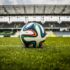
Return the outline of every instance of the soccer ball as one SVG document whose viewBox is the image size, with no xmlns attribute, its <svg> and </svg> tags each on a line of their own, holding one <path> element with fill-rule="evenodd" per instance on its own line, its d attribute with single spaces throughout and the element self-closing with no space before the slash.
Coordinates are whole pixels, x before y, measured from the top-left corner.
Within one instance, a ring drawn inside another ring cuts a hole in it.
<svg viewBox="0 0 70 70">
<path fill-rule="evenodd" d="M 29 23 L 23 26 L 20 32 L 20 37 L 22 42 L 24 43 L 25 47 L 29 47 L 27 48 L 31 47 L 35 47 L 33 48 L 40 47 L 38 48 L 42 47 L 42 43 L 45 41 L 46 37 L 46 33 L 43 27 L 41 27 L 43 26 L 37 23 L 33 22 L 34 23 Z"/>
</svg>

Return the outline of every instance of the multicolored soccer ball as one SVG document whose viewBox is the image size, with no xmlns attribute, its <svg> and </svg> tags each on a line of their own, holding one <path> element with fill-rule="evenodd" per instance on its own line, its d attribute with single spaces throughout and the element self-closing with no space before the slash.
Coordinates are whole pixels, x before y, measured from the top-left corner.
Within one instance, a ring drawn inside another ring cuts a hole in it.
<svg viewBox="0 0 70 70">
<path fill-rule="evenodd" d="M 34 23 L 29 23 L 23 26 L 20 32 L 20 35 L 21 41 L 26 45 L 24 46 L 29 48 L 30 47 L 35 47 L 33 48 L 40 47 L 38 48 L 42 47 L 42 44 L 46 38 L 46 33 L 43 27 L 41 27 L 43 26 L 37 23 L 33 22 Z"/>
</svg>

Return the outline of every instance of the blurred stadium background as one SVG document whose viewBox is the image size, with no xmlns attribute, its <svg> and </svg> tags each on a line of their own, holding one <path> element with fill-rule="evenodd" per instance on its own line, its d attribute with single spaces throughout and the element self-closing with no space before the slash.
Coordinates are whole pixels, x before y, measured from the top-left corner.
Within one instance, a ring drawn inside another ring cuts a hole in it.
<svg viewBox="0 0 70 70">
<path fill-rule="evenodd" d="M 48 4 L 43 5 L 41 4 L 35 5 L 37 4 L 33 5 L 35 4 L 27 4 L 29 5 L 23 4 L 25 5 L 0 5 L 0 37 L 18 37 L 20 31 L 23 25 L 24 26 L 26 24 L 28 24 L 30 22 L 36 22 L 42 25 L 46 31 L 47 32 L 47 36 L 51 37 L 49 36 L 56 37 L 54 36 L 59 37 L 70 37 L 70 5 L 66 4 L 60 5 L 58 4 L 54 5 L 56 4 L 50 5 L 52 4 L 46 5 Z"/>
<path fill-rule="evenodd" d="M 70 38 L 70 0 L 0 0 L 0 70 L 32 70 L 70 70 Z M 47 33 L 47 38 L 43 44 L 43 48 L 23 48 L 24 46 L 21 42 L 20 38 L 18 37 L 19 35 L 19 33 L 23 25 L 28 24 L 30 22 L 36 22 L 42 25 L 46 31 Z"/>
</svg>

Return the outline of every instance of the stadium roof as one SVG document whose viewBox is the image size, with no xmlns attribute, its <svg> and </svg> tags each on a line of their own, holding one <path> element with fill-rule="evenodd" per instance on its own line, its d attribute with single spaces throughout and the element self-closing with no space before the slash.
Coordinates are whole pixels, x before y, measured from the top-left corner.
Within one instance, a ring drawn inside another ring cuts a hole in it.
<svg viewBox="0 0 70 70">
<path fill-rule="evenodd" d="M 0 5 L 0 16 L 11 15 L 11 16 L 14 15 L 70 15 L 70 5 Z"/>
</svg>

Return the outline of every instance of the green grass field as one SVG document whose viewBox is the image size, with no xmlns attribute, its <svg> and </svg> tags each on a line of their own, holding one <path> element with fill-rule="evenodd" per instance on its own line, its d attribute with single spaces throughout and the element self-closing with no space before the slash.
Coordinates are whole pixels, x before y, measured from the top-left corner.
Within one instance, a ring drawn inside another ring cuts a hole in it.
<svg viewBox="0 0 70 70">
<path fill-rule="evenodd" d="M 45 42 L 44 43 L 44 47 L 42 48 L 23 48 L 23 46 L 19 38 L 9 38 L 5 37 L 7 38 L 0 38 L 0 70 L 70 70 L 70 38 L 59 38 L 61 37 L 57 38 L 47 38 Z"/>
</svg>

